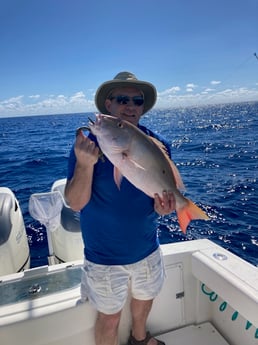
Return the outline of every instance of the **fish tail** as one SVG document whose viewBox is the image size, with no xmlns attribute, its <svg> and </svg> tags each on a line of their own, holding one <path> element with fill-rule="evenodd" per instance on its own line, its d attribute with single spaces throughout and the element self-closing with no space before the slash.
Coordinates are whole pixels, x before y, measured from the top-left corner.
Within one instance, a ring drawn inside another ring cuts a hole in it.
<svg viewBox="0 0 258 345">
<path fill-rule="evenodd" d="M 186 202 L 184 206 L 178 209 L 177 210 L 177 214 L 178 220 L 180 227 L 184 234 L 186 231 L 187 227 L 191 220 L 197 219 L 201 219 L 208 220 L 209 218 L 206 213 L 202 210 L 190 200 L 186 198 L 184 198 Z"/>
</svg>

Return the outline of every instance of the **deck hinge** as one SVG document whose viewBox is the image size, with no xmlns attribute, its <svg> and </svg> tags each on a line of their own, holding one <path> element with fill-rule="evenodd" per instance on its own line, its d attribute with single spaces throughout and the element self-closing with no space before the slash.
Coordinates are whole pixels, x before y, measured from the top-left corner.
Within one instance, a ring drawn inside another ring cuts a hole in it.
<svg viewBox="0 0 258 345">
<path fill-rule="evenodd" d="M 177 293 L 176 294 L 176 299 L 183 298 L 184 296 L 184 291 Z"/>
</svg>

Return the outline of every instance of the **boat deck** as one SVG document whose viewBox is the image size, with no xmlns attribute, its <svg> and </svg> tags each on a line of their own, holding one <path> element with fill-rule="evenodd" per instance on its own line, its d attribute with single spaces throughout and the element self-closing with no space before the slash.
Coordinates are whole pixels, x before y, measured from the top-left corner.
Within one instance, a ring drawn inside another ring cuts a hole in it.
<svg viewBox="0 0 258 345">
<path fill-rule="evenodd" d="M 156 337 L 158 339 L 164 341 L 166 345 L 208 345 L 206 344 L 213 345 L 230 345 L 214 327 L 211 323 L 207 322 L 197 326 L 192 325 L 170 332 L 162 334 Z"/>
</svg>

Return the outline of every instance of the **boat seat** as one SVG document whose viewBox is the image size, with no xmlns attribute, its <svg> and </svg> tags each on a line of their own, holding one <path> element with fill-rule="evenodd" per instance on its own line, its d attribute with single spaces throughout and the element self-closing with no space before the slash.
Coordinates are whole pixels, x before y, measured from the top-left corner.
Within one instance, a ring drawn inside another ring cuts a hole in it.
<svg viewBox="0 0 258 345">
<path fill-rule="evenodd" d="M 81 232 L 80 221 L 80 217 L 79 212 L 75 212 L 67 205 L 65 203 L 61 212 L 61 224 L 64 229 L 69 232 Z M 59 185 L 56 185 L 53 189 L 53 191 L 59 191 L 62 195 L 64 198 L 64 192 L 65 184 L 63 183 Z"/>
<path fill-rule="evenodd" d="M 13 204 L 11 195 L 10 195 L 6 193 L 1 193 L 0 196 L 0 245 L 1 245 L 8 241 L 11 232 L 12 226 L 11 217 L 10 217 Z"/>
<path fill-rule="evenodd" d="M 64 205 L 61 212 L 61 224 L 64 229 L 69 232 L 81 232 L 80 221 L 80 217 L 79 212 L 77 212 L 73 211 L 70 207 L 67 207 Z"/>
</svg>

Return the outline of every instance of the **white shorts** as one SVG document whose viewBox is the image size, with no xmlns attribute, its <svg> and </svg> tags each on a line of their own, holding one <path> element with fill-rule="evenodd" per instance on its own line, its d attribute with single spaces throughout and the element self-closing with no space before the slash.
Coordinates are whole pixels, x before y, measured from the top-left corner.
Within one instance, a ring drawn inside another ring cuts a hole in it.
<svg viewBox="0 0 258 345">
<path fill-rule="evenodd" d="M 161 290 L 164 280 L 164 266 L 160 250 L 159 248 L 144 259 L 133 264 L 125 265 L 102 265 L 93 263 L 85 260 L 82 272 L 81 291 L 82 300 L 88 299 L 95 308 L 99 311 L 106 314 L 114 314 L 122 310 L 127 298 L 129 286 L 131 290 L 132 297 L 139 300 L 151 300 L 155 298 Z"/>
</svg>

